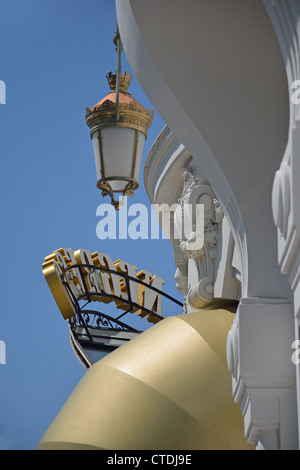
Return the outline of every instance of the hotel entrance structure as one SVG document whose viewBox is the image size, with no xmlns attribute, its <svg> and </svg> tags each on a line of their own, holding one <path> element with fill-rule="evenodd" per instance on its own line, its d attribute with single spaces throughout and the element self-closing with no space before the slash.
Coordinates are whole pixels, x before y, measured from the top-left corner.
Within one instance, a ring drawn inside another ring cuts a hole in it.
<svg viewBox="0 0 300 470">
<path fill-rule="evenodd" d="M 153 105 L 167 124 L 151 147 L 144 170 L 144 182 L 151 204 L 181 204 L 177 212 L 164 214 L 176 228 L 184 218 L 194 217 L 185 210 L 185 204 L 204 204 L 204 242 L 197 247 L 197 229 L 181 239 L 172 239 L 175 258 L 174 274 L 183 302 L 182 313 L 162 320 L 92 365 L 40 442 L 38 448 L 127 449 L 255 449 L 275 450 L 299 449 L 299 326 L 300 196 L 299 191 L 300 165 L 300 136 L 298 90 L 300 82 L 299 50 L 300 0 L 203 0 L 182 2 L 178 0 L 116 0 L 119 29 L 125 52 L 135 75 Z M 126 400 L 126 409 L 120 404 Z"/>
</svg>

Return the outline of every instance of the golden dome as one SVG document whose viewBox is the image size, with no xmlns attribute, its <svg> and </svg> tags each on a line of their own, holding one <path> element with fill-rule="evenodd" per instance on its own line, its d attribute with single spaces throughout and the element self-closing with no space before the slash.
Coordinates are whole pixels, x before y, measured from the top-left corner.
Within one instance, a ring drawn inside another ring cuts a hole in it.
<svg viewBox="0 0 300 470">
<path fill-rule="evenodd" d="M 239 405 L 233 401 L 231 386 L 231 375 L 227 367 L 226 354 L 226 339 L 234 317 L 233 312 L 223 309 L 216 309 L 166 318 L 93 365 L 87 372 L 38 445 L 38 449 L 155 449 L 241 450 L 253 449 L 253 445 L 248 444 L 244 435 L 244 424 Z"/>
<path fill-rule="evenodd" d="M 131 127 L 140 130 L 147 136 L 147 132 L 153 120 L 153 110 L 149 111 L 127 92 L 131 79 L 128 72 L 120 75 L 119 107 L 120 113 L 120 118 L 118 122 L 116 120 L 116 100 L 117 96 L 116 89 L 116 76 L 110 72 L 106 77 L 112 91 L 109 93 L 91 108 L 87 107 L 85 116 L 87 123 L 91 130 L 91 134 L 97 130 L 110 125 L 118 125 L 126 127 Z"/>
</svg>

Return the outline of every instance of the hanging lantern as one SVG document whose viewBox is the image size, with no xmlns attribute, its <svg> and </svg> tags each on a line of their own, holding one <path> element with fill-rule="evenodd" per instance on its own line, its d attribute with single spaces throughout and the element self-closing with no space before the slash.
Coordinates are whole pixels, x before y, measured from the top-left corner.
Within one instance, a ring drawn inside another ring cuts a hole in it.
<svg viewBox="0 0 300 470">
<path fill-rule="evenodd" d="M 132 197 L 134 192 L 139 186 L 139 177 L 144 145 L 147 136 L 147 132 L 152 122 L 153 116 L 153 110 L 148 111 L 137 101 L 128 92 L 132 76 L 127 72 L 121 75 L 120 58 L 122 48 L 118 28 L 114 40 L 117 47 L 118 58 L 116 75 L 110 71 L 106 77 L 110 86 L 111 92 L 91 108 L 87 108 L 85 116 L 87 124 L 91 130 L 90 134 L 93 144 L 94 153 L 97 176 L 97 186 L 101 191 L 103 196 L 109 195 L 113 205 L 118 211 L 124 202 L 124 198 L 128 195 Z"/>
</svg>

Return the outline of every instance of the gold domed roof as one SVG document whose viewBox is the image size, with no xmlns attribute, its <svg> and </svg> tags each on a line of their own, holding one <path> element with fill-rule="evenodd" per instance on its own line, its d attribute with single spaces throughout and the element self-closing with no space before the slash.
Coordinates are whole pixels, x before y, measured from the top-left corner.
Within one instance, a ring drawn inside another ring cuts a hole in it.
<svg viewBox="0 0 300 470">
<path fill-rule="evenodd" d="M 85 117 L 88 125 L 91 129 L 91 134 L 97 130 L 115 123 L 116 125 L 135 128 L 141 131 L 147 136 L 147 132 L 152 122 L 153 116 L 153 110 L 149 111 L 142 105 L 127 91 L 130 85 L 131 77 L 128 72 L 120 75 L 119 100 L 119 107 L 120 117 L 119 121 L 116 121 L 116 101 L 117 96 L 116 87 L 116 75 L 110 72 L 106 77 L 112 91 L 109 93 L 91 108 L 87 107 Z"/>
<path fill-rule="evenodd" d="M 116 93 L 117 92 L 113 91 L 109 93 L 91 108 L 90 109 L 91 112 L 102 110 L 106 108 L 113 107 L 113 109 L 115 109 L 116 99 Z M 119 94 L 119 102 L 120 106 L 127 106 L 131 104 L 132 106 L 138 110 L 142 111 L 147 112 L 147 109 L 142 106 L 136 99 L 134 99 L 130 93 L 120 91 Z M 108 103 L 105 102 L 108 101 Z"/>
</svg>

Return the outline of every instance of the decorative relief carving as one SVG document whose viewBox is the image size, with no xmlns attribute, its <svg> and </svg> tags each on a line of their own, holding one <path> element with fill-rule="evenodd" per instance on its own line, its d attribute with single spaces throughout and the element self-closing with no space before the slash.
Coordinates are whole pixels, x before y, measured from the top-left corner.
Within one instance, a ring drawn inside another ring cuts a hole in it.
<svg viewBox="0 0 300 470">
<path fill-rule="evenodd" d="M 116 108 L 116 103 L 110 100 L 111 99 L 107 99 L 100 105 L 99 106 L 95 106 L 91 109 L 88 107 L 86 107 L 86 116 L 88 116 L 92 114 L 93 113 L 100 112 L 105 111 L 103 112 L 110 111 L 115 112 Z M 119 104 L 120 110 L 129 111 L 141 112 L 150 119 L 152 119 L 154 114 L 153 110 L 148 111 L 144 107 L 143 109 L 136 103 L 137 102 L 133 100 L 126 104 L 122 104 L 124 103 Z"/>
<path fill-rule="evenodd" d="M 282 236 L 286 237 L 287 233 L 288 223 L 288 219 L 290 212 L 290 193 L 291 189 L 290 184 L 290 167 L 286 161 L 282 161 L 280 168 L 276 173 L 274 179 L 272 195 L 272 204 L 273 216 L 275 225 L 279 230 Z"/>
<path fill-rule="evenodd" d="M 183 172 L 182 176 L 183 180 L 183 189 L 179 201 L 180 206 L 179 213 L 177 217 L 177 226 L 180 232 L 184 232 L 184 238 L 181 236 L 180 243 L 180 247 L 182 252 L 186 258 L 197 258 L 203 250 L 203 240 L 197 240 L 197 227 L 198 217 L 197 208 L 193 206 L 194 201 L 191 200 L 192 194 L 199 184 L 199 179 L 197 175 L 197 171 L 191 167 L 187 167 Z M 195 214 L 191 213 L 195 208 Z M 188 233 L 186 232 L 190 229 Z M 179 219 L 180 223 L 178 224 Z"/>
<path fill-rule="evenodd" d="M 287 275 L 293 293 L 294 301 L 294 310 L 295 318 L 300 319 L 300 272 L 299 268 L 300 262 L 300 212 L 299 208 L 300 192 L 299 180 L 300 170 L 300 161 L 299 157 L 300 147 L 300 120 L 296 120 L 291 130 L 286 153 L 280 166 L 274 177 L 272 195 L 272 207 L 274 223 L 277 229 L 278 239 L 278 261 L 282 273 Z"/>
<path fill-rule="evenodd" d="M 188 275 L 188 282 L 187 303 L 194 308 L 202 308 L 212 301 L 214 297 L 214 288 L 215 272 L 214 265 L 217 255 L 217 249 L 219 234 L 219 225 L 223 216 L 223 211 L 220 204 L 216 198 L 211 186 L 204 177 L 199 177 L 196 169 L 191 166 L 187 166 L 182 174 L 183 180 L 183 188 L 182 193 L 179 199 L 180 207 L 176 210 L 174 221 L 178 231 L 182 227 L 191 227 L 187 234 L 186 228 L 180 240 L 180 248 L 186 260 Z M 201 205 L 203 209 L 203 218 L 200 212 Z M 199 226 L 199 222 L 205 225 L 203 233 L 203 226 Z M 179 272 L 177 267 L 177 277 Z"/>
</svg>

